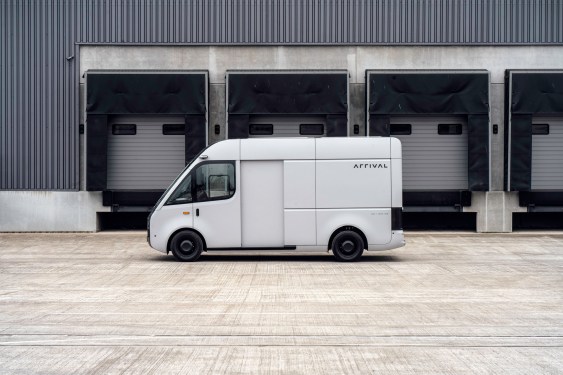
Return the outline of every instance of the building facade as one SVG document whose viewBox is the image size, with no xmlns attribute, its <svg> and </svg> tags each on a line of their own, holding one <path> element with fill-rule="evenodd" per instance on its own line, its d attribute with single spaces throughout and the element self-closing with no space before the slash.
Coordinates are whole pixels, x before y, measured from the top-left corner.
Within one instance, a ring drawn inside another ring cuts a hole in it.
<svg viewBox="0 0 563 375">
<path fill-rule="evenodd" d="M 21 2 L 8 0 L 0 3 L 1 72 L 0 79 L 0 231 L 94 231 L 100 228 L 100 219 L 113 213 L 146 212 L 183 166 L 206 145 L 228 138 L 291 136 L 397 136 L 404 145 L 404 202 L 406 215 L 463 216 L 479 231 L 508 232 L 517 223 L 560 221 L 563 210 L 563 76 L 563 2 L 550 0 L 318 1 L 314 0 L 274 1 L 147 1 L 106 0 Z"/>
</svg>

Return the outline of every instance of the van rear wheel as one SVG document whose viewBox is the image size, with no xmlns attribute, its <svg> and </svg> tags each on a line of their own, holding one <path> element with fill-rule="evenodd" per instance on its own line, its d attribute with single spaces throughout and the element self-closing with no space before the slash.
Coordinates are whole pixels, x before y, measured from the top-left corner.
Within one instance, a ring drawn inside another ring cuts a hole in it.
<svg viewBox="0 0 563 375">
<path fill-rule="evenodd" d="M 197 260 L 200 256 L 202 252 L 204 247 L 203 242 L 201 238 L 198 234 L 191 231 L 181 231 L 174 236 L 171 241 L 170 246 L 172 253 L 176 260 L 184 262 L 192 262 Z"/>
<path fill-rule="evenodd" d="M 364 244 L 361 236 L 357 233 L 353 231 L 342 231 L 335 236 L 332 243 L 332 248 L 333 254 L 338 261 L 356 261 L 360 258 L 363 253 L 364 249 Z"/>
</svg>

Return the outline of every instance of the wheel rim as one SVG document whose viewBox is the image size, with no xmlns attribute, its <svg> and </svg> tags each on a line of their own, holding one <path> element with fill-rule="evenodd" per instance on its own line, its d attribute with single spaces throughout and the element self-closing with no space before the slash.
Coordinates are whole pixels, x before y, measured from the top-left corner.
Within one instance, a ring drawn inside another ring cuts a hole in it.
<svg viewBox="0 0 563 375">
<path fill-rule="evenodd" d="M 180 243 L 179 248 L 181 253 L 185 255 L 189 255 L 195 252 L 196 247 L 192 240 L 184 240 Z"/>
<path fill-rule="evenodd" d="M 342 256 L 349 257 L 353 256 L 357 253 L 358 249 L 357 243 L 354 239 L 347 237 L 349 238 L 344 238 L 340 243 L 338 247 L 339 251 Z"/>
<path fill-rule="evenodd" d="M 349 254 L 353 253 L 356 247 L 355 243 L 353 241 L 349 240 L 344 240 L 346 241 L 343 241 L 340 248 L 344 253 Z"/>
</svg>

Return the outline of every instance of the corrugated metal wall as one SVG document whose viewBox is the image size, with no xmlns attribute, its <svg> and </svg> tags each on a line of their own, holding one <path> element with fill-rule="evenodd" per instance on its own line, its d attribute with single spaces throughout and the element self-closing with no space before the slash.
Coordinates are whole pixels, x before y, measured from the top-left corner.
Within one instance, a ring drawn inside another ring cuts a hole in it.
<svg viewBox="0 0 563 375">
<path fill-rule="evenodd" d="M 78 34 L 73 26 L 76 12 L 73 2 L 63 3 L 52 1 L 0 1 L 0 61 L 1 65 L 0 84 L 0 189 L 78 189 L 78 87 L 79 83 L 77 59 L 66 57 L 76 56 L 78 49 L 74 46 Z"/>
<path fill-rule="evenodd" d="M 32 1 L 2 0 L 0 4 L 0 96 L 0 189 L 78 189 L 78 49 L 74 43 L 179 44 L 356 44 L 379 45 L 396 44 L 482 45 L 495 44 L 563 44 L 563 2 L 558 0 L 273 0 L 213 0 L 171 1 L 147 0 L 57 0 Z"/>
<path fill-rule="evenodd" d="M 563 43 L 563 2 L 559 0 L 318 0 L 242 0 L 222 1 L 218 0 L 166 1 L 144 0 L 134 1 L 112 0 L 79 1 L 76 12 L 81 16 L 83 21 L 78 27 L 79 41 L 85 43 L 156 43 L 245 44 L 250 43 L 273 44 L 454 44 L 494 44 Z"/>
</svg>

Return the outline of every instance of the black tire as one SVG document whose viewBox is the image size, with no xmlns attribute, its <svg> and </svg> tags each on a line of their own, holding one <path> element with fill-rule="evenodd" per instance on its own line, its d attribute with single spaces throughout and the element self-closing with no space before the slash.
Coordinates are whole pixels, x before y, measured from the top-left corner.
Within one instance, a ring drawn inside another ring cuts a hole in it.
<svg viewBox="0 0 563 375">
<path fill-rule="evenodd" d="M 200 236 L 196 233 L 191 231 L 182 231 L 173 236 L 170 245 L 170 249 L 172 253 L 176 260 L 183 262 L 193 262 L 197 260 L 200 256 L 204 248 L 203 241 Z"/>
<path fill-rule="evenodd" d="M 356 261 L 362 256 L 364 249 L 364 243 L 362 237 L 358 233 L 351 231 L 346 230 L 338 233 L 334 238 L 332 244 L 332 248 L 333 254 L 338 261 Z"/>
</svg>

